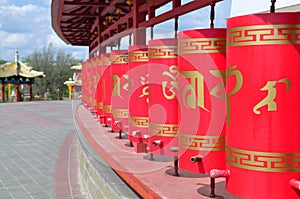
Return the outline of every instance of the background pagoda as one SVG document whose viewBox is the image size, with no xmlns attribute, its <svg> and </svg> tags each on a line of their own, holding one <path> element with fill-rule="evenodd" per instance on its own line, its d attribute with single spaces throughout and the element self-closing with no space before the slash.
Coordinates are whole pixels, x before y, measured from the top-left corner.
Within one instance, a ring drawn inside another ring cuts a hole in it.
<svg viewBox="0 0 300 199">
<path fill-rule="evenodd" d="M 2 101 L 5 101 L 5 99 L 9 99 L 10 92 L 8 92 L 6 96 L 5 87 L 12 84 L 15 85 L 15 90 L 13 91 L 15 94 L 15 101 L 21 101 L 22 99 L 20 91 L 20 85 L 28 85 L 29 87 L 29 100 L 32 101 L 33 99 L 32 89 L 32 85 L 34 82 L 34 78 L 39 77 L 45 77 L 44 73 L 38 71 L 32 70 L 32 68 L 27 66 L 19 60 L 18 50 L 16 50 L 15 57 L 15 61 L 0 66 L 0 83 L 2 86 Z M 7 98 L 4 97 L 7 96 Z"/>
</svg>

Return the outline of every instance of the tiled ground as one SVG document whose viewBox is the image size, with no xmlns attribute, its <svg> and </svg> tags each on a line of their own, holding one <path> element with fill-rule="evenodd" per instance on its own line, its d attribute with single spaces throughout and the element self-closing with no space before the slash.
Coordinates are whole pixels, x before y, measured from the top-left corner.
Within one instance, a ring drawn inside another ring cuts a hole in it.
<svg viewBox="0 0 300 199">
<path fill-rule="evenodd" d="M 65 158 L 57 158 L 61 154 L 61 150 L 70 150 L 62 145 L 67 135 L 73 133 L 75 136 L 75 129 L 72 109 L 76 102 L 68 101 L 47 101 L 43 102 L 35 102 L 3 103 L 0 104 L 0 199 L 22 199 L 35 198 L 40 199 L 55 198 L 55 178 L 55 174 L 59 173 L 56 169 L 58 165 L 67 167 L 71 164 L 65 164 L 57 161 L 61 161 Z"/>
</svg>

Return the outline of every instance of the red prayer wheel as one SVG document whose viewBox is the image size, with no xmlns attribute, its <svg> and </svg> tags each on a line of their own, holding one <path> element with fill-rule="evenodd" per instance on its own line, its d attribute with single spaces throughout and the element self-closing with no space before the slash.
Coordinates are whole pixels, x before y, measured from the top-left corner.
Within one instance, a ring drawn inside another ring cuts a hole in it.
<svg viewBox="0 0 300 199">
<path fill-rule="evenodd" d="M 149 153 L 154 153 L 159 155 L 176 156 L 178 155 L 178 150 L 175 151 L 171 149 L 178 146 L 178 141 L 177 137 L 178 127 L 178 75 L 179 71 L 178 64 L 177 43 L 177 39 L 158 39 L 158 40 L 149 40 L 149 71 L 150 89 L 149 96 L 150 100 L 149 107 L 150 124 L 149 126 L 150 130 L 149 149 Z"/>
<path fill-rule="evenodd" d="M 97 72 L 97 68 L 96 57 L 92 57 L 94 58 L 91 58 L 91 79 L 92 77 L 91 82 L 92 80 L 91 85 L 91 95 L 92 99 L 91 100 L 92 104 L 91 108 L 94 109 L 96 109 L 97 104 L 95 98 L 97 82 L 98 76 L 99 76 Z"/>
<path fill-rule="evenodd" d="M 179 167 L 184 170 L 192 172 L 204 174 L 209 173 L 212 168 L 225 168 L 225 117 L 226 111 L 224 83 L 225 76 L 226 60 L 225 54 L 226 48 L 226 29 L 200 29 L 198 30 L 189 30 L 180 32 L 178 36 L 178 46 L 180 73 L 182 79 L 180 79 L 180 105 L 181 113 L 185 108 L 187 112 L 181 114 L 180 128 L 178 133 L 179 155 Z M 191 116 L 189 112 L 195 112 L 196 110 L 198 117 Z M 185 80 L 185 84 L 181 83 Z"/>
<path fill-rule="evenodd" d="M 128 53 L 128 64 L 129 96 L 129 108 L 129 126 L 128 137 L 129 141 L 137 143 L 144 143 L 148 142 L 149 134 L 148 128 L 149 128 L 148 104 L 149 102 L 149 90 L 148 67 L 148 47 L 145 45 L 139 45 L 137 46 L 129 46 Z"/>
<path fill-rule="evenodd" d="M 88 60 L 87 61 L 87 68 L 86 73 L 87 81 L 87 85 L 86 89 L 87 88 L 86 92 L 87 98 L 87 106 L 85 107 L 90 108 L 92 107 L 92 89 L 91 91 L 92 84 L 92 80 L 91 59 L 90 59 Z"/>
<path fill-rule="evenodd" d="M 87 88 L 86 87 L 87 85 L 86 80 L 87 82 L 86 73 L 87 65 L 87 61 L 84 61 L 82 64 L 82 99 L 81 99 L 83 103 L 84 104 L 86 105 L 87 104 L 86 93 Z"/>
<path fill-rule="evenodd" d="M 100 123 L 103 123 L 103 121 L 101 121 L 101 116 L 102 118 L 104 114 L 103 107 L 103 91 L 104 91 L 101 84 L 101 78 L 103 71 L 103 69 L 101 55 L 100 55 L 96 57 L 96 65 L 97 69 L 98 79 L 96 87 L 95 95 L 96 105 L 96 109 L 97 113 L 96 114 L 100 119 Z"/>
<path fill-rule="evenodd" d="M 227 180 L 227 190 L 231 193 L 240 197 L 252 199 L 263 199 L 267 198 L 278 199 L 295 199 L 300 197 L 299 187 L 294 186 L 300 179 L 300 136 L 299 132 L 300 126 L 300 103 L 300 80 L 299 76 L 300 68 L 300 13 L 274 13 L 270 14 L 259 14 L 236 17 L 228 19 L 227 62 L 227 76 L 226 89 L 228 102 L 226 149 L 226 155 L 227 169 L 231 172 Z"/>
<path fill-rule="evenodd" d="M 121 78 L 125 75 L 127 71 L 128 55 L 128 51 L 126 50 L 114 50 L 110 52 L 111 63 L 110 72 L 112 80 L 113 80 L 112 85 L 113 89 L 112 96 L 111 101 L 112 99 L 112 113 L 113 117 L 112 118 L 112 131 L 118 131 L 122 130 L 122 126 L 128 122 L 124 122 L 124 119 L 128 120 L 128 108 L 122 105 L 126 104 L 121 102 L 126 96 L 122 96 L 121 93 L 126 95 L 126 92 L 121 92 L 125 85 L 121 85 Z M 117 103 L 117 101 L 119 102 L 121 103 Z"/>
<path fill-rule="evenodd" d="M 111 98 L 113 89 L 112 84 L 113 83 L 112 79 L 110 75 L 110 53 L 105 53 L 101 54 L 101 55 L 103 71 L 102 75 L 100 79 L 102 86 L 101 86 L 103 90 L 103 104 L 104 120 L 104 124 L 109 125 L 107 124 L 111 124 L 112 113 L 111 110 Z"/>
</svg>

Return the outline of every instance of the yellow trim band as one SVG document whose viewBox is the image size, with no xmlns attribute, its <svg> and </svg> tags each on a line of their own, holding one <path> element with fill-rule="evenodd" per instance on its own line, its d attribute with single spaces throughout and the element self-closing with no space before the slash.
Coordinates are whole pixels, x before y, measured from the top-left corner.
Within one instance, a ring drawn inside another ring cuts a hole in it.
<svg viewBox="0 0 300 199">
<path fill-rule="evenodd" d="M 138 127 L 141 128 L 149 128 L 149 117 L 145 117 L 133 116 L 129 116 L 129 125 L 132 126 Z"/>
<path fill-rule="evenodd" d="M 104 113 L 108 113 L 108 114 L 112 113 L 112 106 L 110 105 L 104 105 Z"/>
<path fill-rule="evenodd" d="M 177 58 L 178 56 L 177 46 L 151 46 L 149 49 L 149 58 L 163 58 L 161 59 L 168 58 Z"/>
<path fill-rule="evenodd" d="M 150 131 L 150 135 L 154 136 L 167 137 L 175 137 L 177 135 L 179 126 L 177 125 L 179 124 L 158 124 L 150 123 L 150 127 L 149 125 Z"/>
<path fill-rule="evenodd" d="M 226 52 L 226 38 L 192 38 L 194 39 L 189 39 L 179 40 L 179 45 L 178 50 L 179 54 L 189 54 L 198 53 L 196 54 L 203 53 L 222 53 Z"/>
<path fill-rule="evenodd" d="M 227 32 L 228 37 L 227 42 L 227 47 L 238 46 L 264 45 L 271 45 L 294 44 L 300 44 L 300 24 L 283 24 L 279 25 L 264 25 L 250 26 L 246 26 L 235 28 L 228 29 Z"/>
<path fill-rule="evenodd" d="M 128 118 L 128 112 L 129 114 L 128 109 L 117 109 L 113 108 L 112 111 L 113 117 L 116 118 Z"/>
<path fill-rule="evenodd" d="M 178 133 L 179 137 L 179 146 L 186 149 L 200 151 L 224 151 L 225 149 L 225 136 L 208 136 L 194 135 Z"/>
<path fill-rule="evenodd" d="M 133 52 L 129 52 L 128 62 L 148 62 L 148 51 L 131 51 Z"/>
<path fill-rule="evenodd" d="M 248 170 L 260 171 L 269 172 L 300 172 L 300 152 L 296 153 L 286 153 L 266 152 L 262 152 L 240 149 L 226 146 L 226 161 L 229 165 L 240 168 Z"/>
</svg>

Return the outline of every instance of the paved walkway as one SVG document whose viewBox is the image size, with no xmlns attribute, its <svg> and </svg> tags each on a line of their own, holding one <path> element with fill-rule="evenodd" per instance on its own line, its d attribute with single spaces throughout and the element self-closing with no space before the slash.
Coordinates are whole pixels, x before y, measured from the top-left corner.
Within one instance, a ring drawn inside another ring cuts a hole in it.
<svg viewBox="0 0 300 199">
<path fill-rule="evenodd" d="M 210 191 L 210 177 L 207 175 L 202 175 L 184 171 L 179 169 L 179 176 L 173 176 L 173 158 L 154 155 L 154 160 L 151 162 L 149 153 L 135 153 L 132 147 L 130 147 L 127 139 L 119 139 L 118 133 L 110 133 L 111 128 L 103 127 L 87 109 L 81 105 L 79 105 L 75 113 L 75 117 L 80 129 L 90 145 L 104 160 L 108 165 L 114 169 L 116 173 L 120 176 L 137 192 L 144 198 L 154 198 L 177 199 L 187 198 L 196 199 L 209 199 Z M 216 199 L 240 199 L 228 193 L 225 189 L 225 178 L 218 178 L 216 181 Z"/>
<path fill-rule="evenodd" d="M 78 144 L 73 117 L 73 105 L 76 106 L 72 101 L 45 101 L 41 102 L 32 102 L 6 103 L 0 104 L 0 199 L 26 199 L 35 198 L 39 199 L 56 198 L 81 198 L 79 187 L 76 180 L 77 170 L 72 169 L 77 164 L 75 155 L 76 148 L 76 144 Z"/>
</svg>

